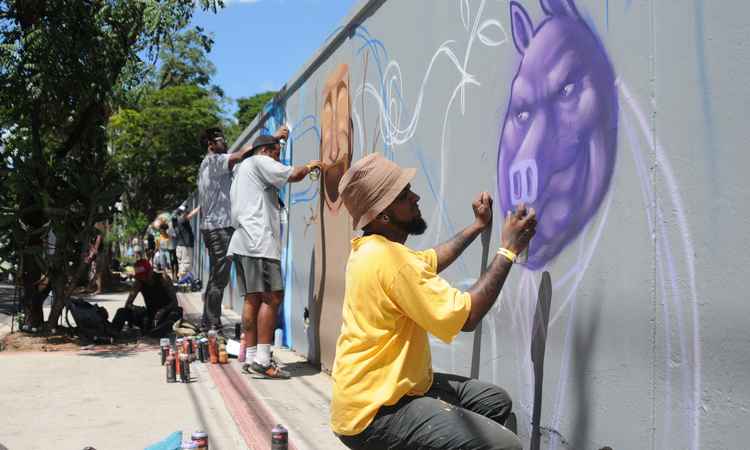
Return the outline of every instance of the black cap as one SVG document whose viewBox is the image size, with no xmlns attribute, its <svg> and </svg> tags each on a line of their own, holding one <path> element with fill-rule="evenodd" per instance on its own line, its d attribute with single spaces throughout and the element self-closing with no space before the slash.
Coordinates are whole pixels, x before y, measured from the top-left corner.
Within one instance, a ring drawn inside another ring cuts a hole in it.
<svg viewBox="0 0 750 450">
<path fill-rule="evenodd" d="M 250 150 L 254 150 L 260 147 L 271 145 L 279 143 L 279 139 L 271 135 L 262 135 L 257 137 L 254 141 Z"/>
</svg>

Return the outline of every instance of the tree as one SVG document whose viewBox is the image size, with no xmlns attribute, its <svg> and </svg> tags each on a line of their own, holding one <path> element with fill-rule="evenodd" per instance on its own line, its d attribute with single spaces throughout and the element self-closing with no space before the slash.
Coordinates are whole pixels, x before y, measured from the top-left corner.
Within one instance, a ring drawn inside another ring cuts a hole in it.
<svg viewBox="0 0 750 450">
<path fill-rule="evenodd" d="M 17 263 L 24 283 L 24 306 L 29 324 L 38 326 L 42 320 L 41 303 L 50 289 L 54 289 L 55 299 L 48 321 L 49 327 L 56 324 L 65 299 L 70 293 L 69 281 L 84 269 L 80 251 L 92 238 L 95 223 L 112 217 L 114 203 L 124 187 L 107 145 L 106 125 L 111 112 L 122 101 L 130 98 L 147 74 L 146 69 L 163 42 L 188 24 L 197 2 L 202 8 L 215 10 L 222 5 L 221 0 L 48 0 L 26 1 L 0 1 L 0 158 L 3 193 L 0 197 L 0 222 L 11 226 L 0 228 L 0 242 L 7 241 L 13 243 L 0 257 Z M 54 237 L 55 245 L 52 249 L 48 237 Z"/>
<path fill-rule="evenodd" d="M 221 123 L 221 108 L 219 99 L 203 87 L 188 84 L 172 86 L 146 94 L 138 109 L 122 109 L 111 118 L 109 125 L 110 142 L 114 152 L 114 159 L 120 172 L 127 178 L 128 189 L 122 194 L 127 210 L 141 211 L 152 219 L 160 210 L 173 209 L 196 188 L 198 167 L 207 150 L 200 145 L 199 134 L 204 129 Z"/>
<path fill-rule="evenodd" d="M 214 64 L 206 57 L 213 47 L 213 40 L 211 36 L 202 33 L 202 29 L 198 27 L 178 34 L 161 48 L 159 55 L 158 88 L 162 89 L 173 86 L 186 85 L 208 86 L 216 70 Z M 217 87 L 213 87 L 218 96 L 223 96 L 223 92 Z"/>
<path fill-rule="evenodd" d="M 248 126 L 253 120 L 263 109 L 266 104 L 273 99 L 277 92 L 273 91 L 268 91 L 249 97 L 237 99 L 238 109 L 235 115 L 241 130 Z"/>
</svg>

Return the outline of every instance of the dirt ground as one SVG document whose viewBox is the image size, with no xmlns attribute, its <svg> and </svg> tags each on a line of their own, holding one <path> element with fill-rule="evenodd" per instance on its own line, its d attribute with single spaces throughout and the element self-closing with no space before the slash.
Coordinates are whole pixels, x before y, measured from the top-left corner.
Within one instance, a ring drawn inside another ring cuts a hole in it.
<svg viewBox="0 0 750 450">
<path fill-rule="evenodd" d="M 114 343 L 92 342 L 72 335 L 67 328 L 61 326 L 55 334 L 15 332 L 7 335 L 0 340 L 0 352 L 57 352 L 87 350 L 94 348 L 98 350 L 119 351 L 132 351 L 134 347 L 158 348 L 159 340 L 155 338 L 138 336 L 137 331 L 133 330 Z"/>
</svg>

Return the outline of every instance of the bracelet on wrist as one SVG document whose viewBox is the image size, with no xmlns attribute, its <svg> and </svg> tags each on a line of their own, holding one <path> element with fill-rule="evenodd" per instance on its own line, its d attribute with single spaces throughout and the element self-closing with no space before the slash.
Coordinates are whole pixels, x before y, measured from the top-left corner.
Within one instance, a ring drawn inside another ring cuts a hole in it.
<svg viewBox="0 0 750 450">
<path fill-rule="evenodd" d="M 517 257 L 516 253 L 513 252 L 503 247 L 502 247 L 498 250 L 497 254 L 499 254 L 505 257 L 509 262 L 514 263 L 515 263 Z"/>
</svg>

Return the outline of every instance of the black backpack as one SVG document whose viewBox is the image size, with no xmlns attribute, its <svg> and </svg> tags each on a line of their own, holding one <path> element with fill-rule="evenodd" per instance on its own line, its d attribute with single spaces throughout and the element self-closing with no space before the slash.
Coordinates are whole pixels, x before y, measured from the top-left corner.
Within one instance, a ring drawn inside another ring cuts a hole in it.
<svg viewBox="0 0 750 450">
<path fill-rule="evenodd" d="M 67 310 L 73 317 L 76 324 L 75 333 L 81 337 L 95 342 L 102 341 L 107 341 L 112 342 L 113 336 L 110 331 L 108 319 L 108 313 L 106 309 L 95 304 L 92 304 L 82 299 L 71 297 L 66 300 L 66 306 Z M 71 326 L 66 312 L 66 321 L 69 327 Z"/>
</svg>

